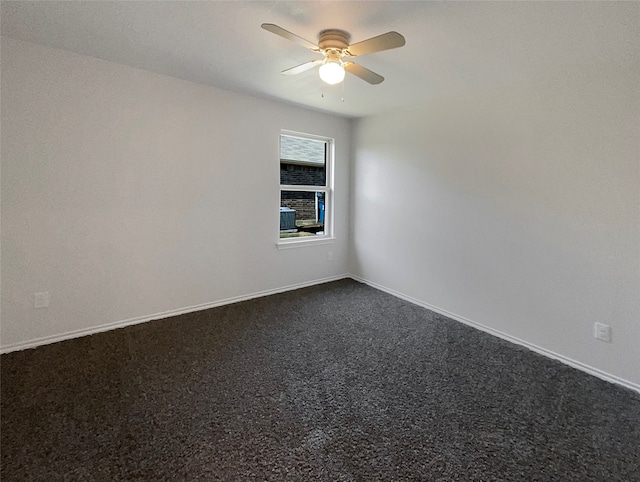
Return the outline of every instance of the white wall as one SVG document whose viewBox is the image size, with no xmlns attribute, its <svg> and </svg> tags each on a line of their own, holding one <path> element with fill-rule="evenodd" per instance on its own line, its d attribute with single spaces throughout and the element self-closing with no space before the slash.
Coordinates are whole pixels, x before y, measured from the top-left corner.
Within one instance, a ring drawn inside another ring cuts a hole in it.
<svg viewBox="0 0 640 482">
<path fill-rule="evenodd" d="M 212 88 L 84 56 L 5 38 L 2 42 L 2 310 L 1 341 L 3 349 L 20 346 L 31 341 L 118 322 L 341 275 L 347 272 L 347 251 L 350 120 Z M 277 250 L 279 192 L 278 135 L 281 128 L 336 138 L 336 243 L 329 245 L 283 250 Z M 50 308 L 33 309 L 33 293 L 50 291 Z M 333 251 L 334 261 L 327 262 L 327 251 Z"/>
<path fill-rule="evenodd" d="M 360 120 L 354 128 L 355 150 L 352 177 L 353 248 L 350 271 L 367 281 L 520 340 L 640 388 L 640 143 L 638 45 L 628 51 L 628 62 L 610 70 L 587 66 L 556 72 L 542 72 L 521 81 L 459 91 L 418 106 Z M 595 321 L 613 326 L 613 344 L 597 341 L 592 335 Z"/>
</svg>

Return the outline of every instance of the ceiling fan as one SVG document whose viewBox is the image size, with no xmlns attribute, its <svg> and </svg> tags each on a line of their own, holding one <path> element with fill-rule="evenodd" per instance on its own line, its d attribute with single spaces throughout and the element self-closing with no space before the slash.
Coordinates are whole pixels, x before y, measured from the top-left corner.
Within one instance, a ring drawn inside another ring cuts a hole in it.
<svg viewBox="0 0 640 482">
<path fill-rule="evenodd" d="M 324 58 L 318 60 L 310 61 L 283 71 L 282 75 L 295 75 L 308 70 L 316 66 L 320 65 L 319 74 L 321 79 L 328 84 L 337 84 L 343 80 L 346 71 L 362 79 L 371 84 L 379 84 L 385 79 L 378 74 L 358 64 L 351 62 L 349 58 L 400 47 L 405 45 L 405 38 L 400 34 L 393 31 L 350 45 L 350 34 L 346 31 L 335 29 L 322 30 L 319 34 L 318 46 L 274 24 L 264 23 L 260 26 L 266 30 L 296 43 L 313 51 L 323 54 Z"/>
</svg>

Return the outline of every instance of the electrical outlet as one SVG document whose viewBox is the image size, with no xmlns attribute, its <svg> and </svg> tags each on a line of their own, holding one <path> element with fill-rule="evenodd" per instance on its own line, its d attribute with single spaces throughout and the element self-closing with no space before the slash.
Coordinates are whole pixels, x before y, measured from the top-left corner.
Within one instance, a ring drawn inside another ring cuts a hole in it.
<svg viewBox="0 0 640 482">
<path fill-rule="evenodd" d="M 611 343 L 611 327 L 608 325 L 600 323 L 595 323 L 594 328 L 594 338 L 607 342 Z"/>
<path fill-rule="evenodd" d="M 45 308 L 49 307 L 49 292 L 47 291 L 45 292 L 38 292 L 34 293 L 34 308 L 37 309 Z"/>
<path fill-rule="evenodd" d="M 333 262 L 333 252 L 331 251 L 330 250 L 327 254 L 327 261 L 331 262 L 332 260 Z"/>
</svg>

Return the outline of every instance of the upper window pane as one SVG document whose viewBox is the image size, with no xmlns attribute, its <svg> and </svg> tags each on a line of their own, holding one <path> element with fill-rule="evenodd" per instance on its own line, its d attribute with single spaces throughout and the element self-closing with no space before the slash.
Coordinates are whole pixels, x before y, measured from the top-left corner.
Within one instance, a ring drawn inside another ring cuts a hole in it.
<svg viewBox="0 0 640 482">
<path fill-rule="evenodd" d="M 280 185 L 295 185 L 326 186 L 326 156 L 327 142 L 323 141 L 287 135 L 280 135 Z"/>
</svg>

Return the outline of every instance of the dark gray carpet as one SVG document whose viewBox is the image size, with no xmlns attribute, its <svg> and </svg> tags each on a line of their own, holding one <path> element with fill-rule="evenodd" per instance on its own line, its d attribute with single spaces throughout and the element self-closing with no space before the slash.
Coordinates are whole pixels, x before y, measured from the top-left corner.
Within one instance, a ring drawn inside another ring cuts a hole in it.
<svg viewBox="0 0 640 482">
<path fill-rule="evenodd" d="M 14 353 L 1 356 L 1 476 L 3 481 L 47 480 L 217 480 L 366 481 L 385 480 L 625 481 L 640 480 L 640 395 L 608 383 L 358 283 L 345 280 Z"/>
</svg>

